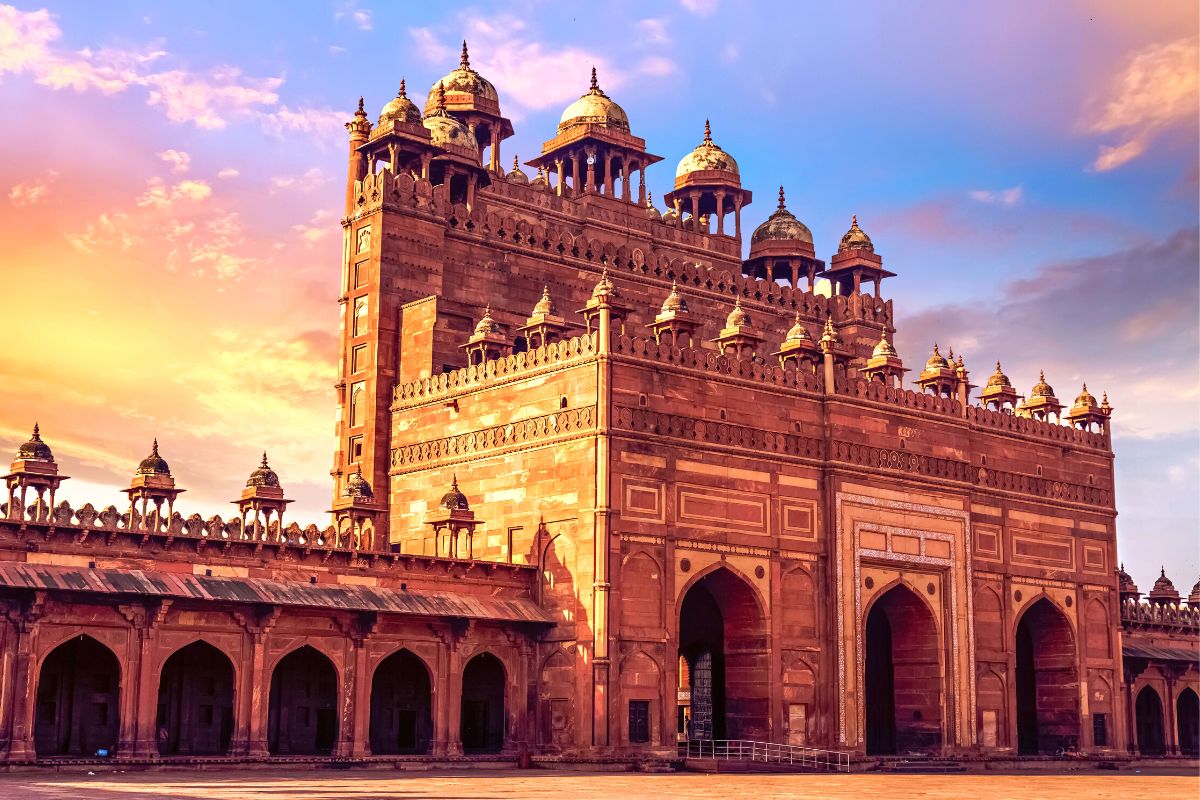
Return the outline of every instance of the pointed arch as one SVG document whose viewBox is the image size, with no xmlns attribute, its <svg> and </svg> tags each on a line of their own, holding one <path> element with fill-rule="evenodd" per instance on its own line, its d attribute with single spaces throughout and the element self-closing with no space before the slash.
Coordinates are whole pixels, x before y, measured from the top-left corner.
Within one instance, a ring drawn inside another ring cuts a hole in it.
<svg viewBox="0 0 1200 800">
<path fill-rule="evenodd" d="M 460 737 L 464 753 L 495 753 L 502 749 L 506 736 L 506 719 L 505 696 L 507 688 L 507 670 L 500 658 L 487 651 L 482 651 L 471 658 L 464 668 L 462 676 Z"/>
<path fill-rule="evenodd" d="M 1157 756 L 1165 753 L 1164 720 L 1162 699 L 1154 686 L 1147 684 L 1142 687 L 1135 698 L 1135 717 L 1137 748 L 1141 755 Z"/>
<path fill-rule="evenodd" d="M 399 647 L 379 662 L 372 675 L 369 732 L 371 751 L 374 755 L 409 754 L 429 753 L 433 735 L 432 688 L 431 672 L 424 660 L 407 648 Z"/>
<path fill-rule="evenodd" d="M 556 648 L 541 663 L 539 689 L 541 696 L 541 725 L 542 741 L 560 748 L 570 746 L 575 740 L 575 665 L 573 655 L 561 648 Z"/>
<path fill-rule="evenodd" d="M 39 671 L 35 698 L 34 729 L 35 751 L 39 757 L 69 756 L 92 757 L 102 750 L 112 755 L 118 745 L 121 679 L 119 660 L 110 648 L 88 635 L 77 634 L 56 646 L 43 660 Z"/>
<path fill-rule="evenodd" d="M 327 755 L 333 752 L 339 735 L 337 714 L 338 702 L 338 673 L 332 660 L 312 645 L 302 643 L 278 659 L 272 671 L 268 711 L 268 746 L 272 755 Z"/>
<path fill-rule="evenodd" d="M 1200 696 L 1191 686 L 1184 688 L 1179 694 L 1176 701 L 1177 740 L 1180 753 L 1186 755 L 1194 757 L 1200 753 Z"/>
<path fill-rule="evenodd" d="M 234 724 L 236 673 L 233 662 L 224 651 L 201 638 L 197 639 L 175 650 L 164 662 L 159 679 L 156 736 L 158 750 L 161 755 L 219 755 L 229 752 Z"/>
<path fill-rule="evenodd" d="M 1014 636 L 1016 655 L 1014 686 L 1018 752 L 1025 754 L 1052 754 L 1061 749 L 1078 748 L 1080 727 L 1076 649 L 1074 631 L 1067 616 L 1048 595 L 1043 593 L 1027 604 L 1018 615 Z"/>
</svg>

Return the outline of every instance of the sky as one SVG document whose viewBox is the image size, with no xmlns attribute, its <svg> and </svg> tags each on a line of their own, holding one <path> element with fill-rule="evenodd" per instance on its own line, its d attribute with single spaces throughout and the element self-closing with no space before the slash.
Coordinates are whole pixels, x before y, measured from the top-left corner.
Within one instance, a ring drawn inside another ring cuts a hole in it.
<svg viewBox="0 0 1200 800">
<path fill-rule="evenodd" d="M 0 4 L 0 240 L 0 308 L 9 342 L 0 352 L 0 451 L 14 452 L 37 420 L 69 480 L 61 493 L 73 503 L 114 504 L 156 436 L 180 486 L 182 511 L 226 515 L 264 448 L 292 498 L 291 519 L 321 522 L 329 500 L 334 428 L 341 201 L 346 161 L 346 122 L 360 94 L 374 117 L 405 76 L 415 99 L 457 64 L 460 40 L 470 41 L 472 65 L 494 83 L 517 132 L 501 152 L 531 158 L 552 134 L 562 109 L 586 90 L 590 66 L 662 163 L 646 174 L 655 198 L 671 188 L 672 165 L 701 141 L 705 117 L 759 199 L 745 211 L 748 231 L 771 212 L 777 185 L 786 185 L 789 208 L 814 231 L 818 255 L 829 258 L 854 212 L 896 277 L 883 286 L 895 303 L 900 355 L 919 366 L 935 341 L 964 355 L 976 379 L 986 378 L 997 358 L 1022 392 L 1036 381 L 1039 368 L 1067 403 L 1085 382 L 1113 402 L 1120 557 L 1145 592 L 1163 565 L 1185 595 L 1200 572 L 1200 294 L 1198 290 L 1198 12 L 1194 1 L 756 3 L 721 1 L 480 4 L 328 2 L 97 3 Z"/>
</svg>

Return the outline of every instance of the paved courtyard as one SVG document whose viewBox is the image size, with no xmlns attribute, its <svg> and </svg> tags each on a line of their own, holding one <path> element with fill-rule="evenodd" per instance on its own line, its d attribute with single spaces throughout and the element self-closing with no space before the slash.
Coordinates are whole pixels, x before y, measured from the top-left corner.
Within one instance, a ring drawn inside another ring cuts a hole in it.
<svg viewBox="0 0 1200 800">
<path fill-rule="evenodd" d="M 1137 796 L 1162 800 L 1200 797 L 1200 777 L 1144 774 L 1008 775 L 975 774 L 963 775 L 736 775 L 486 771 L 401 775 L 391 772 L 259 772 L 237 770 L 217 772 L 194 772 L 55 775 L 33 774 L 0 776 L 0 798 L 6 800 L 314 800 L 419 800 L 448 797 L 455 800 L 563 798 L 618 798 L 622 800 L 677 798 L 805 798 L 918 798 L 925 800 L 975 798 L 1001 800 L 1128 800 Z"/>
</svg>

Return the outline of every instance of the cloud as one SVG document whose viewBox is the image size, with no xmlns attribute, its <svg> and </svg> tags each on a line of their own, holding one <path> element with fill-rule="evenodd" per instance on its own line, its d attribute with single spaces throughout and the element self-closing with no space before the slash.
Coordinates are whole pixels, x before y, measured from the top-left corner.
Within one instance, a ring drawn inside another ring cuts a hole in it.
<svg viewBox="0 0 1200 800">
<path fill-rule="evenodd" d="M 709 16 L 715 12 L 717 5 L 717 0 L 680 0 L 681 6 L 686 10 L 694 14 L 701 16 Z"/>
<path fill-rule="evenodd" d="M 1007 189 L 995 190 L 972 190 L 968 192 L 968 196 L 975 201 L 986 204 L 1006 206 L 1014 206 L 1021 201 L 1023 194 L 1022 186 L 1015 186 Z"/>
<path fill-rule="evenodd" d="M 649 18 L 638 21 L 636 25 L 640 41 L 647 44 L 669 44 L 671 40 L 667 32 L 665 21 L 663 19 Z"/>
<path fill-rule="evenodd" d="M 328 140 L 344 134 L 344 123 L 349 117 L 349 113 L 323 108 L 308 108 L 304 107 L 292 108 L 286 105 L 281 105 L 276 110 L 260 113 L 258 117 L 265 131 L 270 135 L 281 138 L 286 134 L 295 133 L 313 134 L 323 140 Z"/>
<path fill-rule="evenodd" d="M 373 13 L 369 10 L 364 10 L 360 9 L 352 12 L 351 17 L 355 24 L 360 30 L 369 31 L 373 29 Z"/>
<path fill-rule="evenodd" d="M 1102 144 L 1091 169 L 1102 171 L 1114 169 L 1145 153 L 1152 138 L 1159 132 L 1180 122 L 1194 121 L 1200 109 L 1200 66 L 1200 39 L 1190 37 L 1166 43 L 1157 43 L 1133 54 L 1111 82 L 1106 95 L 1084 126 L 1088 132 L 1103 135 L 1118 134 L 1119 144 Z"/>
<path fill-rule="evenodd" d="M 270 180 L 272 187 L 279 189 L 297 189 L 303 191 L 310 191 L 328 183 L 330 179 L 317 167 L 313 167 L 298 175 L 273 176 Z"/>
<path fill-rule="evenodd" d="M 206 199 L 212 194 L 211 186 L 207 182 L 188 179 L 183 180 L 169 187 L 160 177 L 149 180 L 146 191 L 135 201 L 138 206 L 153 206 L 159 208 L 167 208 L 178 202 L 194 202 Z"/>
<path fill-rule="evenodd" d="M 334 231 L 336 227 L 331 223 L 338 216 L 333 210 L 323 209 L 317 212 L 308 224 L 298 224 L 293 226 L 293 230 L 298 232 L 303 243 L 310 248 Z"/>
<path fill-rule="evenodd" d="M 720 56 L 722 61 L 725 63 L 732 63 L 737 62 L 740 58 L 740 50 L 738 46 L 732 43 L 728 43 L 722 47 Z"/>
<path fill-rule="evenodd" d="M 8 196 L 10 201 L 14 206 L 21 207 L 33 205 L 43 202 L 48 198 L 52 184 L 56 181 L 59 174 L 56 170 L 47 170 L 41 175 L 29 181 L 17 184 L 10 189 Z"/>
<path fill-rule="evenodd" d="M 217 174 L 217 178 L 222 179 L 228 179 L 236 177 L 240 175 L 240 171 L 235 168 L 227 167 L 221 169 Z"/>
<path fill-rule="evenodd" d="M 172 172 L 180 173 L 187 172 L 190 166 L 190 157 L 186 152 L 178 151 L 173 149 L 169 149 L 157 154 L 159 158 L 171 165 Z"/>
</svg>

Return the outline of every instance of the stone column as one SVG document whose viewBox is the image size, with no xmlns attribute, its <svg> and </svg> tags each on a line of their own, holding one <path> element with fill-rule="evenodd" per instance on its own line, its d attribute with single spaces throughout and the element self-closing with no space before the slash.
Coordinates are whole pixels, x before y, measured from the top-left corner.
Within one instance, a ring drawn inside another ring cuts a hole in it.
<svg viewBox="0 0 1200 800">
<path fill-rule="evenodd" d="M 556 158 L 555 161 L 557 175 L 556 191 L 559 197 L 564 195 L 564 166 L 562 158 Z"/>
<path fill-rule="evenodd" d="M 611 309 L 607 298 L 602 298 L 598 311 L 596 473 L 593 545 L 593 606 L 592 619 L 593 641 L 593 717 L 592 746 L 603 748 L 610 744 L 609 705 L 610 654 L 609 599 L 611 584 L 609 576 L 611 513 L 609 462 L 610 444 L 609 436 L 611 391 L 611 362 L 609 358 L 611 335 Z"/>
<path fill-rule="evenodd" d="M 645 207 L 647 199 L 646 195 L 645 172 L 645 165 L 639 164 L 638 172 L 639 176 L 639 195 L 638 204 L 643 207 Z"/>
<path fill-rule="evenodd" d="M 604 157 L 604 194 L 608 197 L 612 197 L 614 193 L 614 187 L 612 171 L 612 157 L 607 154 Z"/>
<path fill-rule="evenodd" d="M 34 728 L 35 694 L 37 677 L 34 673 L 34 655 L 37 650 L 39 634 L 38 622 L 44 614 L 46 592 L 36 591 L 23 608 L 9 612 L 8 617 L 14 635 L 11 650 L 6 647 L 6 653 L 12 653 L 11 679 L 11 736 L 8 752 L 8 761 L 32 761 L 35 757 Z"/>
<path fill-rule="evenodd" d="M 741 236 L 741 224 L 740 213 L 742 202 L 741 194 L 737 193 L 734 198 L 735 218 L 735 236 L 740 242 Z"/>
<path fill-rule="evenodd" d="M 577 196 L 581 193 L 580 189 L 579 164 L 579 157 L 578 153 L 572 153 L 571 157 L 572 165 L 572 182 L 571 186 L 573 193 Z"/>
<path fill-rule="evenodd" d="M 724 235 L 724 224 L 723 220 L 724 210 L 724 205 L 725 191 L 718 191 L 715 193 L 716 197 L 717 231 L 718 235 Z"/>
<path fill-rule="evenodd" d="M 490 132 L 491 139 L 490 148 L 490 171 L 494 174 L 500 174 L 500 140 L 498 124 L 492 124 Z"/>
<path fill-rule="evenodd" d="M 699 207 L 699 192 L 694 190 L 689 193 L 691 204 L 691 230 L 695 232 L 700 232 Z"/>
</svg>

